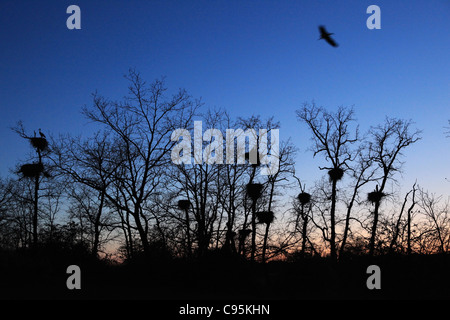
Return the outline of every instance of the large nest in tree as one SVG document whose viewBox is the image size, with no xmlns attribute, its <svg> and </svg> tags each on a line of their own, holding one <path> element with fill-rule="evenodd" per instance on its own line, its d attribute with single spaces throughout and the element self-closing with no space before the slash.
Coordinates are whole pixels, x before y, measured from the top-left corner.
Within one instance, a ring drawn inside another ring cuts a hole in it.
<svg viewBox="0 0 450 320">
<path fill-rule="evenodd" d="M 331 182 L 332 181 L 337 181 L 343 178 L 344 170 L 340 168 L 334 168 L 330 170 L 329 169 L 328 174 Z"/>
<path fill-rule="evenodd" d="M 261 196 L 263 188 L 263 185 L 259 183 L 250 183 L 252 184 L 247 184 L 247 186 L 246 187 L 248 196 L 254 201 L 258 199 Z"/>
<path fill-rule="evenodd" d="M 25 164 L 20 167 L 19 172 L 20 173 L 22 173 L 24 177 L 31 178 L 39 176 L 43 171 L 44 169 L 44 167 L 42 163 L 33 163 L 31 164 Z"/>
<path fill-rule="evenodd" d="M 384 196 L 387 195 L 380 191 L 374 191 L 369 193 L 368 194 L 368 201 L 372 202 L 373 203 L 377 203 L 381 201 Z"/>
<path fill-rule="evenodd" d="M 43 151 L 47 149 L 48 147 L 48 143 L 46 139 L 41 137 L 33 137 L 28 139 L 30 139 L 30 141 L 31 145 L 35 148 L 41 151 Z"/>
<path fill-rule="evenodd" d="M 264 211 L 260 212 L 256 212 L 256 216 L 258 220 L 259 223 L 269 224 L 273 222 L 274 218 L 274 213 L 271 211 Z"/>
<path fill-rule="evenodd" d="M 244 239 L 249 235 L 250 235 L 252 231 L 249 229 L 241 229 L 237 232 L 239 233 L 239 237 L 242 239 Z"/>
<path fill-rule="evenodd" d="M 188 210 L 190 208 L 191 204 L 192 203 L 188 200 L 179 200 L 178 203 L 178 207 L 183 210 Z"/>
<path fill-rule="evenodd" d="M 303 192 L 301 193 L 297 196 L 297 198 L 302 205 L 304 205 L 310 202 L 311 198 L 311 195 L 309 193 Z"/>
</svg>

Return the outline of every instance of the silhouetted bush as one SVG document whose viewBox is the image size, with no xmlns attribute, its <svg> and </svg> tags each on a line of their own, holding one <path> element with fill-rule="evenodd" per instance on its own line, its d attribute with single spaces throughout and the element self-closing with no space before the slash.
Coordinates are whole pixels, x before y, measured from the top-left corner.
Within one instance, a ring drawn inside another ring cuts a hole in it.
<svg viewBox="0 0 450 320">
<path fill-rule="evenodd" d="M 311 259 L 314 257 L 316 259 L 321 259 L 320 255 L 315 255 L 313 251 L 308 249 L 303 252 L 302 252 L 301 248 L 297 250 L 293 251 L 286 254 L 286 263 L 293 263 L 306 260 Z"/>
<path fill-rule="evenodd" d="M 149 252 L 148 254 L 150 259 L 158 261 L 158 262 L 171 260 L 173 258 L 173 254 L 172 252 L 163 241 L 159 240 L 158 241 L 154 241 L 149 244 Z"/>
</svg>

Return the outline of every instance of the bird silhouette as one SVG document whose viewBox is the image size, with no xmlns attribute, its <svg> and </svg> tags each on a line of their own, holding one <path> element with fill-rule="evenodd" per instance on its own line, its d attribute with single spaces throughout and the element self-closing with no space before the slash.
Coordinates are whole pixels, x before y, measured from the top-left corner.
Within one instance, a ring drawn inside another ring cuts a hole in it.
<svg viewBox="0 0 450 320">
<path fill-rule="evenodd" d="M 39 127 L 39 133 L 41 138 L 46 138 L 45 134 L 41 132 L 41 130 Z"/>
<path fill-rule="evenodd" d="M 318 40 L 319 40 L 323 39 L 332 46 L 334 47 L 338 47 L 338 45 L 330 36 L 334 34 L 335 33 L 328 33 L 324 26 L 321 25 L 320 27 L 319 25 L 320 37 Z"/>
</svg>

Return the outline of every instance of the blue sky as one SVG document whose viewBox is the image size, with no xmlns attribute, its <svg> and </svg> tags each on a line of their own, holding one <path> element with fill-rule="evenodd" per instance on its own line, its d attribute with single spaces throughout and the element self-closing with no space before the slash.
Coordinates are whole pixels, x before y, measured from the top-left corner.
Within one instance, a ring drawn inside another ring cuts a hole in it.
<svg viewBox="0 0 450 320">
<path fill-rule="evenodd" d="M 130 67 L 136 68 L 148 82 L 165 75 L 168 89 L 186 88 L 193 97 L 201 97 L 206 106 L 226 109 L 234 116 L 260 115 L 264 118 L 272 115 L 281 122 L 280 138 L 291 137 L 300 151 L 297 160 L 297 170 L 310 186 L 321 173 L 317 169 L 318 164 L 306 150 L 310 144 L 310 133 L 295 119 L 295 111 L 304 101 L 313 101 L 329 109 L 353 105 L 362 131 L 383 122 L 385 116 L 412 119 L 423 132 L 423 139 L 405 152 L 405 164 L 402 182 L 410 186 L 416 178 L 421 185 L 435 192 L 448 194 L 450 183 L 443 178 L 449 178 L 450 140 L 444 133 L 450 117 L 450 63 L 448 57 L 450 50 L 450 2 L 445 0 L 419 1 L 319 1 L 249 1 L 245 0 L 201 1 L 62 1 L 17 1 L 1 0 L 0 5 L 0 106 L 2 113 L 0 120 L 0 175 L 4 176 L 29 152 L 29 145 L 8 129 L 21 119 L 29 132 L 40 128 L 47 133 L 89 134 L 95 128 L 84 119 L 80 112 L 82 107 L 91 104 L 91 94 L 95 91 L 111 99 L 121 99 L 126 93 L 127 84 L 123 76 Z M 66 26 L 66 8 L 73 3 L 81 8 L 81 30 L 68 30 Z M 381 7 L 381 30 L 371 30 L 366 28 L 367 8 L 371 3 Z M 334 49 L 319 39 L 317 27 L 323 23 L 341 46 Z"/>
</svg>

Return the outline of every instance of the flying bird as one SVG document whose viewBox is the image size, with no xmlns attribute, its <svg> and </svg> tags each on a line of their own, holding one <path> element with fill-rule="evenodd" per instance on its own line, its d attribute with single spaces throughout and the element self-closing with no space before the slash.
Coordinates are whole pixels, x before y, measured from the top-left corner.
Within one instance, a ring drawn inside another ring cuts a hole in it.
<svg viewBox="0 0 450 320">
<path fill-rule="evenodd" d="M 338 45 L 330 36 L 334 34 L 335 33 L 328 33 L 325 28 L 325 27 L 321 25 L 320 27 L 319 25 L 320 37 L 318 40 L 323 39 L 332 46 L 334 47 L 338 47 Z"/>
<path fill-rule="evenodd" d="M 41 138 L 46 138 L 45 134 L 41 132 L 41 130 L 39 127 L 39 133 Z"/>
</svg>

